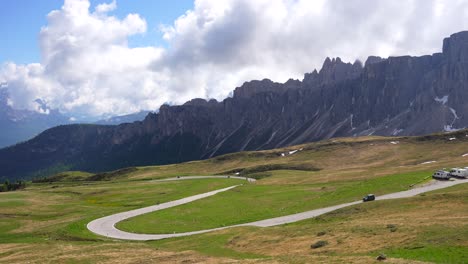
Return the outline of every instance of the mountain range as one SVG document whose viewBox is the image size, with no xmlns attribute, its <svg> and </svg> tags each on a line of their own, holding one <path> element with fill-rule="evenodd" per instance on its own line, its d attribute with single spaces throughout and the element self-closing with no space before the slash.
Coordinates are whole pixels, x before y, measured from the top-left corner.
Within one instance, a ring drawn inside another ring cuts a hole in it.
<svg viewBox="0 0 468 264">
<path fill-rule="evenodd" d="M 84 120 L 76 120 L 58 111 L 58 110 L 49 108 L 49 107 L 39 99 L 35 101 L 40 105 L 42 111 L 40 112 L 23 109 L 16 109 L 8 103 L 9 98 L 8 89 L 6 88 L 0 88 L 0 126 L 3 130 L 0 134 L 0 148 L 11 146 L 30 139 L 44 131 L 55 126 L 76 123 L 88 122 L 89 123 L 107 125 L 115 125 L 143 120 L 150 111 L 142 111 L 131 114 L 119 116 L 113 116 L 96 121 Z"/>
<path fill-rule="evenodd" d="M 8 102 L 9 97 L 7 88 L 0 88 L 0 126 L 2 130 L 0 134 L 0 148 L 12 145 L 30 139 L 47 129 L 62 124 L 70 124 L 69 118 L 60 113 L 59 111 L 47 108 L 45 105 L 42 105 L 43 111 L 48 113 L 47 114 L 29 110 L 22 110 L 14 109 Z"/>
<path fill-rule="evenodd" d="M 99 120 L 95 122 L 93 122 L 93 124 L 104 125 L 117 125 L 125 123 L 132 123 L 132 122 L 144 120 L 145 118 L 151 111 L 141 111 L 134 113 L 125 115 L 113 116 Z"/>
<path fill-rule="evenodd" d="M 163 105 L 157 113 L 149 113 L 143 121 L 115 126 L 105 125 L 69 125 L 52 128 L 26 142 L 0 150 L 0 176 L 11 179 L 32 177 L 67 170 L 103 171 L 132 166 L 166 164 L 212 157 L 233 152 L 276 148 L 336 137 L 347 136 L 378 135 L 386 136 L 419 135 L 443 131 L 452 131 L 468 127 L 468 31 L 463 31 L 444 39 L 442 52 L 419 57 L 405 56 L 383 58 L 371 56 L 365 62 L 345 63 L 340 58 L 326 59 L 321 70 L 305 74 L 303 80 L 289 80 L 284 83 L 276 83 L 267 79 L 247 82 L 235 89 L 232 97 L 219 102 L 215 100 L 194 99 L 182 105 L 176 106 Z"/>
</svg>

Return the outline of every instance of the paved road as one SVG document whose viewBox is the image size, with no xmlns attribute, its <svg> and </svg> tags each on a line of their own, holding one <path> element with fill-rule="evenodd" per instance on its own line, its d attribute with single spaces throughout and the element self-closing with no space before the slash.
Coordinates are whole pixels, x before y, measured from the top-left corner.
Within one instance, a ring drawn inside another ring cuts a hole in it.
<svg viewBox="0 0 468 264">
<path fill-rule="evenodd" d="M 176 206 L 214 195 L 218 193 L 230 190 L 240 185 L 236 185 L 230 187 L 188 197 L 178 200 L 139 209 L 129 211 L 108 216 L 94 220 L 87 225 L 87 228 L 94 233 L 107 237 L 126 240 L 137 240 L 142 241 L 153 240 L 194 235 L 229 228 L 243 226 L 248 226 L 267 227 L 285 224 L 299 221 L 315 217 L 345 207 L 361 203 L 363 201 L 357 201 L 338 205 L 304 212 L 296 214 L 273 218 L 249 223 L 218 228 L 190 232 L 169 234 L 139 234 L 126 232 L 116 229 L 114 225 L 123 220 L 143 214 L 152 212 Z M 381 200 L 411 197 L 422 193 L 444 188 L 468 182 L 468 180 L 458 180 L 454 181 L 437 181 L 429 185 L 409 190 L 380 196 L 375 200 Z M 191 176 L 190 179 L 220 177 L 218 176 L 200 176 L 202 177 Z M 181 180 L 188 179 L 188 177 L 182 177 L 178 178 L 170 178 L 173 180 Z"/>
<path fill-rule="evenodd" d="M 249 182 L 254 182 L 257 180 L 255 179 L 246 177 L 236 176 L 185 176 L 181 177 L 176 177 L 161 179 L 157 180 L 153 180 L 150 182 L 163 182 L 168 181 L 183 180 L 202 179 L 221 178 L 225 178 L 225 179 L 229 178 L 234 179 L 246 180 Z"/>
</svg>

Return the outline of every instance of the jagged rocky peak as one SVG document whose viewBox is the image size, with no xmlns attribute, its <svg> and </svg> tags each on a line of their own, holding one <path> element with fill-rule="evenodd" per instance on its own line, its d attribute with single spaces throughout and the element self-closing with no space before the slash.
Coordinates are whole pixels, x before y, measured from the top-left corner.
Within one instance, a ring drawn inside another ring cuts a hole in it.
<svg viewBox="0 0 468 264">
<path fill-rule="evenodd" d="M 324 62 L 322 67 L 321 72 L 324 71 L 326 71 L 335 67 L 338 67 L 335 65 L 349 64 L 351 63 L 344 63 L 341 59 L 340 57 L 332 58 L 327 57 Z"/>
<path fill-rule="evenodd" d="M 167 108 L 168 110 L 171 106 L 169 104 L 165 103 L 161 105 L 159 111 L 159 112 L 163 111 L 167 111 Z"/>
<path fill-rule="evenodd" d="M 218 100 L 212 99 L 211 99 L 208 101 L 204 99 L 200 98 L 196 98 L 184 103 L 184 105 L 199 106 L 207 106 L 214 105 L 219 102 L 216 101 Z"/>
<path fill-rule="evenodd" d="M 457 33 L 453 34 L 449 37 L 444 39 L 443 44 L 443 53 L 446 58 L 451 62 L 468 62 L 468 31 L 464 31 Z"/>
<path fill-rule="evenodd" d="M 327 57 L 324 63 L 322 68 L 319 73 L 323 77 L 323 81 L 328 82 L 338 82 L 349 79 L 353 79 L 357 77 L 361 74 L 362 70 L 362 64 L 358 60 L 353 64 L 343 62 L 339 57 L 331 59 Z"/>
<path fill-rule="evenodd" d="M 284 83 L 284 86 L 289 89 L 300 88 L 302 87 L 302 82 L 296 79 L 290 79 Z"/>
<path fill-rule="evenodd" d="M 282 84 L 274 82 L 268 79 L 264 79 L 260 81 L 257 80 L 246 82 L 240 87 L 237 87 L 234 91 L 234 98 L 248 98 L 255 94 L 269 92 L 274 92 L 281 93 L 285 90 Z"/>
<path fill-rule="evenodd" d="M 310 73 L 305 73 L 304 75 L 303 82 L 306 83 L 314 83 L 318 81 L 318 78 L 319 74 L 317 70 L 315 68 L 314 71 Z"/>
<path fill-rule="evenodd" d="M 365 66 L 371 65 L 372 64 L 379 63 L 383 61 L 385 61 L 385 59 L 378 56 L 369 56 L 366 61 L 365 64 Z"/>
<path fill-rule="evenodd" d="M 358 59 L 357 58 L 353 64 L 353 67 L 362 69 L 363 67 L 363 66 L 362 62 Z"/>
<path fill-rule="evenodd" d="M 357 78 L 362 73 L 363 67 L 361 62 L 357 60 L 353 64 L 349 63 L 344 63 L 339 57 L 331 59 L 327 57 L 324 62 L 321 70 L 318 73 L 315 69 L 312 73 L 304 74 L 304 83 L 314 86 L 320 86 L 344 81 L 345 80 Z"/>
</svg>

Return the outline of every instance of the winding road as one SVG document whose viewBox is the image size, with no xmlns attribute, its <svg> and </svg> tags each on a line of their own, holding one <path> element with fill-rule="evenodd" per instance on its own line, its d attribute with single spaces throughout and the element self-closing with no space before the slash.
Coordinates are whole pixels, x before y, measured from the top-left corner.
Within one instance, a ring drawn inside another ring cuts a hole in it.
<svg viewBox="0 0 468 264">
<path fill-rule="evenodd" d="M 94 220 L 86 226 L 93 233 L 111 238 L 126 240 L 144 241 L 187 236 L 235 227 L 246 226 L 268 227 L 295 222 L 315 217 L 338 209 L 357 204 L 362 203 L 362 201 L 357 201 L 304 212 L 280 217 L 273 218 L 242 224 L 203 230 L 190 232 L 169 234 L 141 234 L 131 233 L 119 230 L 114 226 L 119 222 L 137 216 L 144 214 L 169 208 L 184 204 L 211 196 L 236 188 L 241 185 L 237 185 L 196 195 L 173 201 L 138 209 L 111 215 Z M 405 191 L 388 194 L 377 197 L 376 200 L 381 200 L 403 198 L 411 197 L 422 193 L 449 187 L 459 184 L 468 182 L 468 180 L 457 180 L 453 181 L 435 181 L 429 185 L 416 188 Z M 159 180 L 154 181 L 164 181 L 183 180 L 207 178 L 233 178 L 246 180 L 253 183 L 255 179 L 233 176 L 189 176 L 187 177 L 178 177 Z"/>
</svg>

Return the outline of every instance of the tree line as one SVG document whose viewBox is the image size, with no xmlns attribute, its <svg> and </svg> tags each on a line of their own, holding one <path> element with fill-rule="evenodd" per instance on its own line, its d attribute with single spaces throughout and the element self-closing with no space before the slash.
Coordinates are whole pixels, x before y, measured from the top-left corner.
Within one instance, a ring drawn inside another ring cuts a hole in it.
<svg viewBox="0 0 468 264">
<path fill-rule="evenodd" d="M 15 190 L 24 189 L 26 186 L 26 182 L 20 180 L 13 183 L 12 183 L 7 180 L 8 181 L 5 181 L 3 185 L 0 185 L 0 192 L 17 191 Z"/>
</svg>

